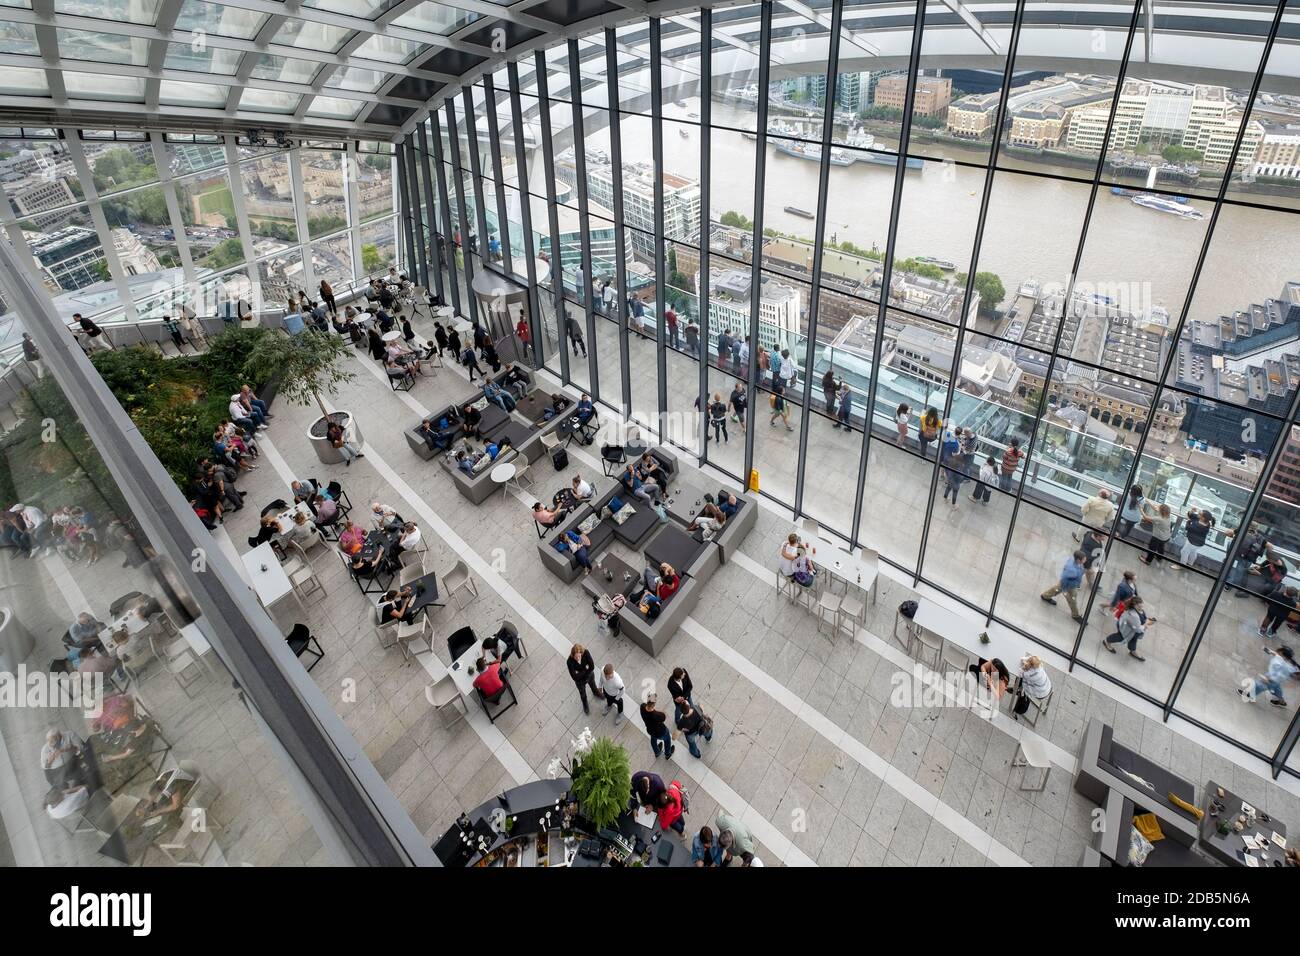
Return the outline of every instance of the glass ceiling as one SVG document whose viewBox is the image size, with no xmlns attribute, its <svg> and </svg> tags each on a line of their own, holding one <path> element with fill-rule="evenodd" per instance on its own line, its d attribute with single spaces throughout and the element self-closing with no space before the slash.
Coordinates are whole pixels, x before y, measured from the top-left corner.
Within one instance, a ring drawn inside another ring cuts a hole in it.
<svg viewBox="0 0 1300 956">
<path fill-rule="evenodd" d="M 28 0 L 0 0 L 0 107 L 109 109 L 126 112 L 185 106 L 189 117 L 209 115 L 224 122 L 243 117 L 254 123 L 276 113 L 278 122 L 305 121 L 357 134 L 391 138 L 423 117 L 465 75 L 523 58 L 533 46 L 554 46 L 563 28 L 589 20 L 594 32 L 611 13 L 638 14 L 628 0 L 308 0 L 286 7 L 263 0 L 53 0 L 53 15 Z M 960 0 L 935 0 L 926 5 L 925 57 L 960 57 L 968 67 L 987 61 L 998 69 L 1016 6 L 1013 0 L 995 0 L 972 6 Z M 898 4 L 876 0 L 845 0 L 843 16 L 849 50 L 868 70 L 905 67 L 911 16 L 897 17 Z M 821 59 L 830 22 L 830 0 L 778 0 L 774 6 L 773 36 L 783 38 L 772 58 L 773 74 L 799 75 L 799 64 Z M 1202 35 L 1210 28 L 1234 41 L 1254 36 L 1275 5 L 1241 0 L 1237 17 L 1206 17 L 1198 5 L 1148 2 L 1147 33 L 1158 21 L 1162 43 L 1174 51 L 1183 36 Z M 1127 23 L 1129 4 L 1098 0 L 1028 4 L 1021 47 L 1049 57 L 1057 38 L 1083 17 L 1118 16 Z M 753 60 L 760 4 L 719 11 L 714 17 L 715 70 Z M 648 63 L 648 32 L 628 27 L 617 34 L 620 69 L 635 70 Z M 708 1 L 681 5 L 682 14 L 665 13 L 665 55 L 693 33 L 678 26 Z M 603 45 L 582 42 L 579 75 L 589 78 L 603 56 Z M 566 96 L 567 65 L 552 83 L 552 95 Z M 1133 54 L 1155 63 L 1163 51 L 1158 47 Z M 523 91 L 535 88 L 524 58 Z M 591 90 L 592 104 L 599 105 L 599 88 Z"/>
</svg>

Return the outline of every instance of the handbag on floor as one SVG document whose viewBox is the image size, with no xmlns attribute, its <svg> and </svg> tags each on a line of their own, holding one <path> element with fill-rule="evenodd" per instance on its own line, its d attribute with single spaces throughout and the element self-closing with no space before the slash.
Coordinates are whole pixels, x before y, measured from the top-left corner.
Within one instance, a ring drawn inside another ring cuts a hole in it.
<svg viewBox="0 0 1300 956">
<path fill-rule="evenodd" d="M 556 471 L 564 471 L 568 466 L 568 459 L 567 450 L 563 448 L 557 448 L 552 451 L 551 458 Z"/>
</svg>

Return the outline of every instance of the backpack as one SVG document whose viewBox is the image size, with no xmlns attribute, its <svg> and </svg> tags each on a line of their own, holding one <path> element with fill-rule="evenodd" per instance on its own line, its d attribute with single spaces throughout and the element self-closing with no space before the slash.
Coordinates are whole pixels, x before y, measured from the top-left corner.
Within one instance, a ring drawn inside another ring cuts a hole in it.
<svg viewBox="0 0 1300 956">
<path fill-rule="evenodd" d="M 914 600 L 909 600 L 901 603 L 897 611 L 908 619 L 913 619 L 918 609 L 918 603 Z"/>
</svg>

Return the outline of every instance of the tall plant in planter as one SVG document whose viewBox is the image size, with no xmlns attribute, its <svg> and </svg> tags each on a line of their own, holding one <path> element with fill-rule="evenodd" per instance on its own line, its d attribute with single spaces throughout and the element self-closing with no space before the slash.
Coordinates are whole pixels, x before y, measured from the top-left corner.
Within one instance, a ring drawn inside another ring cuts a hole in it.
<svg viewBox="0 0 1300 956">
<path fill-rule="evenodd" d="M 586 752 L 575 756 L 572 771 L 572 791 L 578 800 L 582 815 L 599 828 L 610 827 L 627 808 L 631 792 L 631 778 L 630 761 L 625 749 L 608 738 L 601 737 L 594 740 Z"/>
<path fill-rule="evenodd" d="M 341 336 L 313 329 L 306 329 L 294 335 L 275 333 L 265 335 L 254 344 L 243 367 L 246 377 L 263 380 L 275 374 L 279 379 L 278 391 L 292 403 L 308 407 L 314 401 L 321 413 L 308 430 L 308 438 L 319 460 L 326 464 L 338 464 L 343 458 L 327 439 L 327 423 L 333 421 L 350 430 L 352 440 L 360 444 L 362 440 L 351 413 L 345 410 L 328 411 L 322 396 L 334 394 L 338 387 L 354 379 L 354 373 L 345 366 L 345 357 L 352 351 Z"/>
</svg>

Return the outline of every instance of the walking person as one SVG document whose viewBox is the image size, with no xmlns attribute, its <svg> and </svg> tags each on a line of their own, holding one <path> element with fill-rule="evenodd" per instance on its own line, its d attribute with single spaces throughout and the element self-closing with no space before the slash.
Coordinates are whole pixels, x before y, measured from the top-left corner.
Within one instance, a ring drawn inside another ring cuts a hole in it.
<svg viewBox="0 0 1300 956">
<path fill-rule="evenodd" d="M 797 369 L 788 349 L 782 349 L 780 354 L 781 362 L 779 374 L 781 387 L 785 392 L 793 388 L 797 383 Z"/>
<path fill-rule="evenodd" d="M 321 300 L 324 302 L 331 314 L 337 313 L 337 308 L 336 301 L 331 285 L 323 278 L 319 284 L 319 292 Z"/>
<path fill-rule="evenodd" d="M 727 432 L 727 415 L 726 406 L 722 401 L 720 393 L 714 393 L 713 399 L 708 406 L 708 418 L 713 430 L 713 441 L 721 440 L 725 442 L 730 441 Z M 706 444 L 709 439 L 706 432 Z"/>
<path fill-rule="evenodd" d="M 1259 636 L 1266 638 L 1275 637 L 1279 629 L 1297 609 L 1297 596 L 1300 592 L 1293 585 L 1274 591 L 1265 601 L 1265 615 L 1258 629 Z"/>
<path fill-rule="evenodd" d="M 623 681 L 616 671 L 612 663 L 608 663 L 603 667 L 600 688 L 606 702 L 604 714 L 608 714 L 611 708 L 617 709 L 614 719 L 614 725 L 620 724 L 623 718 L 623 697 L 625 686 Z"/>
<path fill-rule="evenodd" d="M 526 359 L 532 354 L 531 333 L 523 308 L 521 307 L 519 315 L 519 319 L 515 327 L 515 333 L 520 343 L 521 349 L 521 355 Z"/>
<path fill-rule="evenodd" d="M 178 349 L 183 349 L 184 341 L 180 328 L 179 323 L 173 319 L 170 315 L 163 315 L 162 324 L 164 328 L 169 334 L 173 342 Z"/>
<path fill-rule="evenodd" d="M 693 696 L 693 685 L 688 671 L 682 667 L 675 667 L 667 683 L 667 687 L 670 698 L 674 701 L 674 721 L 680 718 L 682 708 L 679 700 L 684 699 L 694 705 Z"/>
<path fill-rule="evenodd" d="M 921 456 L 927 458 L 928 446 L 939 438 L 942 426 L 942 422 L 937 409 L 929 407 L 920 420 L 918 436 Z"/>
<path fill-rule="evenodd" d="M 1269 650 L 1270 658 L 1266 673 L 1258 676 L 1254 681 L 1249 695 L 1244 688 L 1238 688 L 1238 693 L 1245 702 L 1254 702 L 1264 690 L 1268 690 L 1271 696 L 1270 703 L 1275 706 L 1286 707 L 1287 703 L 1281 685 L 1284 680 L 1295 679 L 1300 672 L 1300 667 L 1296 664 L 1293 651 L 1287 645 Z"/>
<path fill-rule="evenodd" d="M 466 346 L 462 351 L 460 357 L 461 364 L 468 370 L 470 383 L 473 381 L 476 372 L 480 379 L 485 379 L 485 375 L 482 369 L 479 365 L 472 346 Z"/>
<path fill-rule="evenodd" d="M 44 373 L 40 353 L 35 343 L 28 332 L 22 333 L 22 345 L 24 360 L 33 370 L 37 379 L 42 378 Z"/>
<path fill-rule="evenodd" d="M 1102 646 L 1110 653 L 1116 653 L 1113 644 L 1125 642 L 1128 647 L 1130 656 L 1143 663 L 1145 659 L 1137 650 L 1138 644 L 1144 635 L 1149 620 L 1145 612 L 1143 602 L 1140 596 L 1134 595 L 1128 601 L 1125 609 L 1119 617 L 1116 632 L 1104 639 Z M 1150 623 L 1154 623 L 1154 619 L 1150 619 Z"/>
<path fill-rule="evenodd" d="M 573 356 L 577 358 L 580 348 L 583 358 L 587 357 L 587 352 L 583 335 L 580 325 L 574 317 L 570 316 L 566 316 L 566 324 L 568 337 L 571 345 Z"/>
<path fill-rule="evenodd" d="M 994 456 L 989 455 L 979 471 L 976 486 L 970 497 L 970 501 L 988 504 L 991 497 L 991 487 L 999 481 L 998 463 Z"/>
<path fill-rule="evenodd" d="M 774 428 L 779 417 L 784 424 L 787 431 L 794 431 L 789 422 L 789 409 L 784 397 L 784 386 L 776 384 L 771 396 L 770 403 L 773 413 L 770 420 L 770 425 Z"/>
<path fill-rule="evenodd" d="M 911 411 L 909 405 L 903 403 L 898 406 L 896 411 L 895 420 L 899 442 L 902 447 L 906 448 L 908 443 L 909 427 Z"/>
<path fill-rule="evenodd" d="M 836 403 L 838 392 L 838 385 L 836 381 L 833 366 L 824 374 L 821 384 L 825 402 L 827 417 L 835 418 L 836 412 Z"/>
<path fill-rule="evenodd" d="M 834 427 L 838 428 L 843 427 L 847 434 L 852 434 L 851 417 L 853 405 L 852 391 L 846 382 L 841 382 L 838 397 L 838 419 Z"/>
<path fill-rule="evenodd" d="M 462 351 L 462 344 L 459 334 L 453 326 L 446 334 L 448 352 L 454 360 L 458 362 Z"/>
<path fill-rule="evenodd" d="M 732 419 L 739 424 L 743 434 L 747 429 L 746 419 L 747 403 L 747 396 L 744 382 L 736 381 L 730 396 L 730 404 L 733 412 Z"/>
<path fill-rule="evenodd" d="M 1126 569 L 1122 572 L 1122 576 L 1110 600 L 1100 606 L 1106 609 L 1115 612 L 1124 607 L 1129 600 L 1138 593 L 1135 571 Z"/>
<path fill-rule="evenodd" d="M 1142 513 L 1142 521 L 1149 525 L 1150 540 L 1147 554 L 1139 556 L 1138 561 L 1150 566 L 1164 559 L 1167 546 L 1173 535 L 1173 521 L 1171 509 L 1167 503 L 1160 503 L 1155 509 L 1148 509 L 1145 505 L 1150 503 L 1145 501 Z"/>
<path fill-rule="evenodd" d="M 668 728 L 666 714 L 656 708 L 657 696 L 654 692 L 650 692 L 641 706 L 639 712 L 650 738 L 653 753 L 656 759 L 662 755 L 671 759 L 675 751 L 671 734 Z"/>
<path fill-rule="evenodd" d="M 1025 455 L 1020 449 L 1020 439 L 1012 438 L 1002 458 L 999 480 L 999 485 L 1002 491 L 1011 492 L 1017 467 Z"/>
<path fill-rule="evenodd" d="M 569 674 L 577 687 L 585 714 L 591 714 L 586 690 L 589 687 L 597 700 L 603 699 L 603 693 L 597 685 L 595 678 L 595 667 L 594 660 L 590 652 L 582 644 L 574 644 L 566 661 Z"/>
<path fill-rule="evenodd" d="M 1120 537 L 1128 537 L 1136 525 L 1142 520 L 1143 508 L 1145 501 L 1142 486 L 1133 484 L 1124 500 L 1120 512 L 1118 528 Z"/>
<path fill-rule="evenodd" d="M 1102 569 L 1100 563 L 1105 547 L 1102 532 L 1087 528 L 1080 543 L 1080 549 L 1085 555 L 1084 569 L 1087 586 L 1091 589 L 1096 576 Z"/>
<path fill-rule="evenodd" d="M 1067 560 L 1061 570 L 1057 584 L 1043 592 L 1039 597 L 1045 602 L 1053 605 L 1057 604 L 1056 595 L 1064 594 L 1074 620 L 1080 622 L 1084 620 L 1078 608 L 1077 597 L 1078 591 L 1084 580 L 1086 555 L 1083 550 L 1076 550 Z"/>
<path fill-rule="evenodd" d="M 1214 518 L 1206 509 L 1189 509 L 1184 533 L 1186 539 L 1180 554 L 1180 562 L 1190 568 L 1194 566 L 1201 549 L 1205 544 L 1209 533 L 1214 527 Z"/>
<path fill-rule="evenodd" d="M 711 742 L 713 731 L 712 722 L 700 712 L 694 708 L 688 700 L 683 698 L 674 702 L 679 708 L 680 713 L 675 722 L 678 729 L 685 736 L 689 752 L 697 759 L 701 759 L 702 755 L 696 741 L 697 737 L 703 737 L 706 742 Z"/>
</svg>

